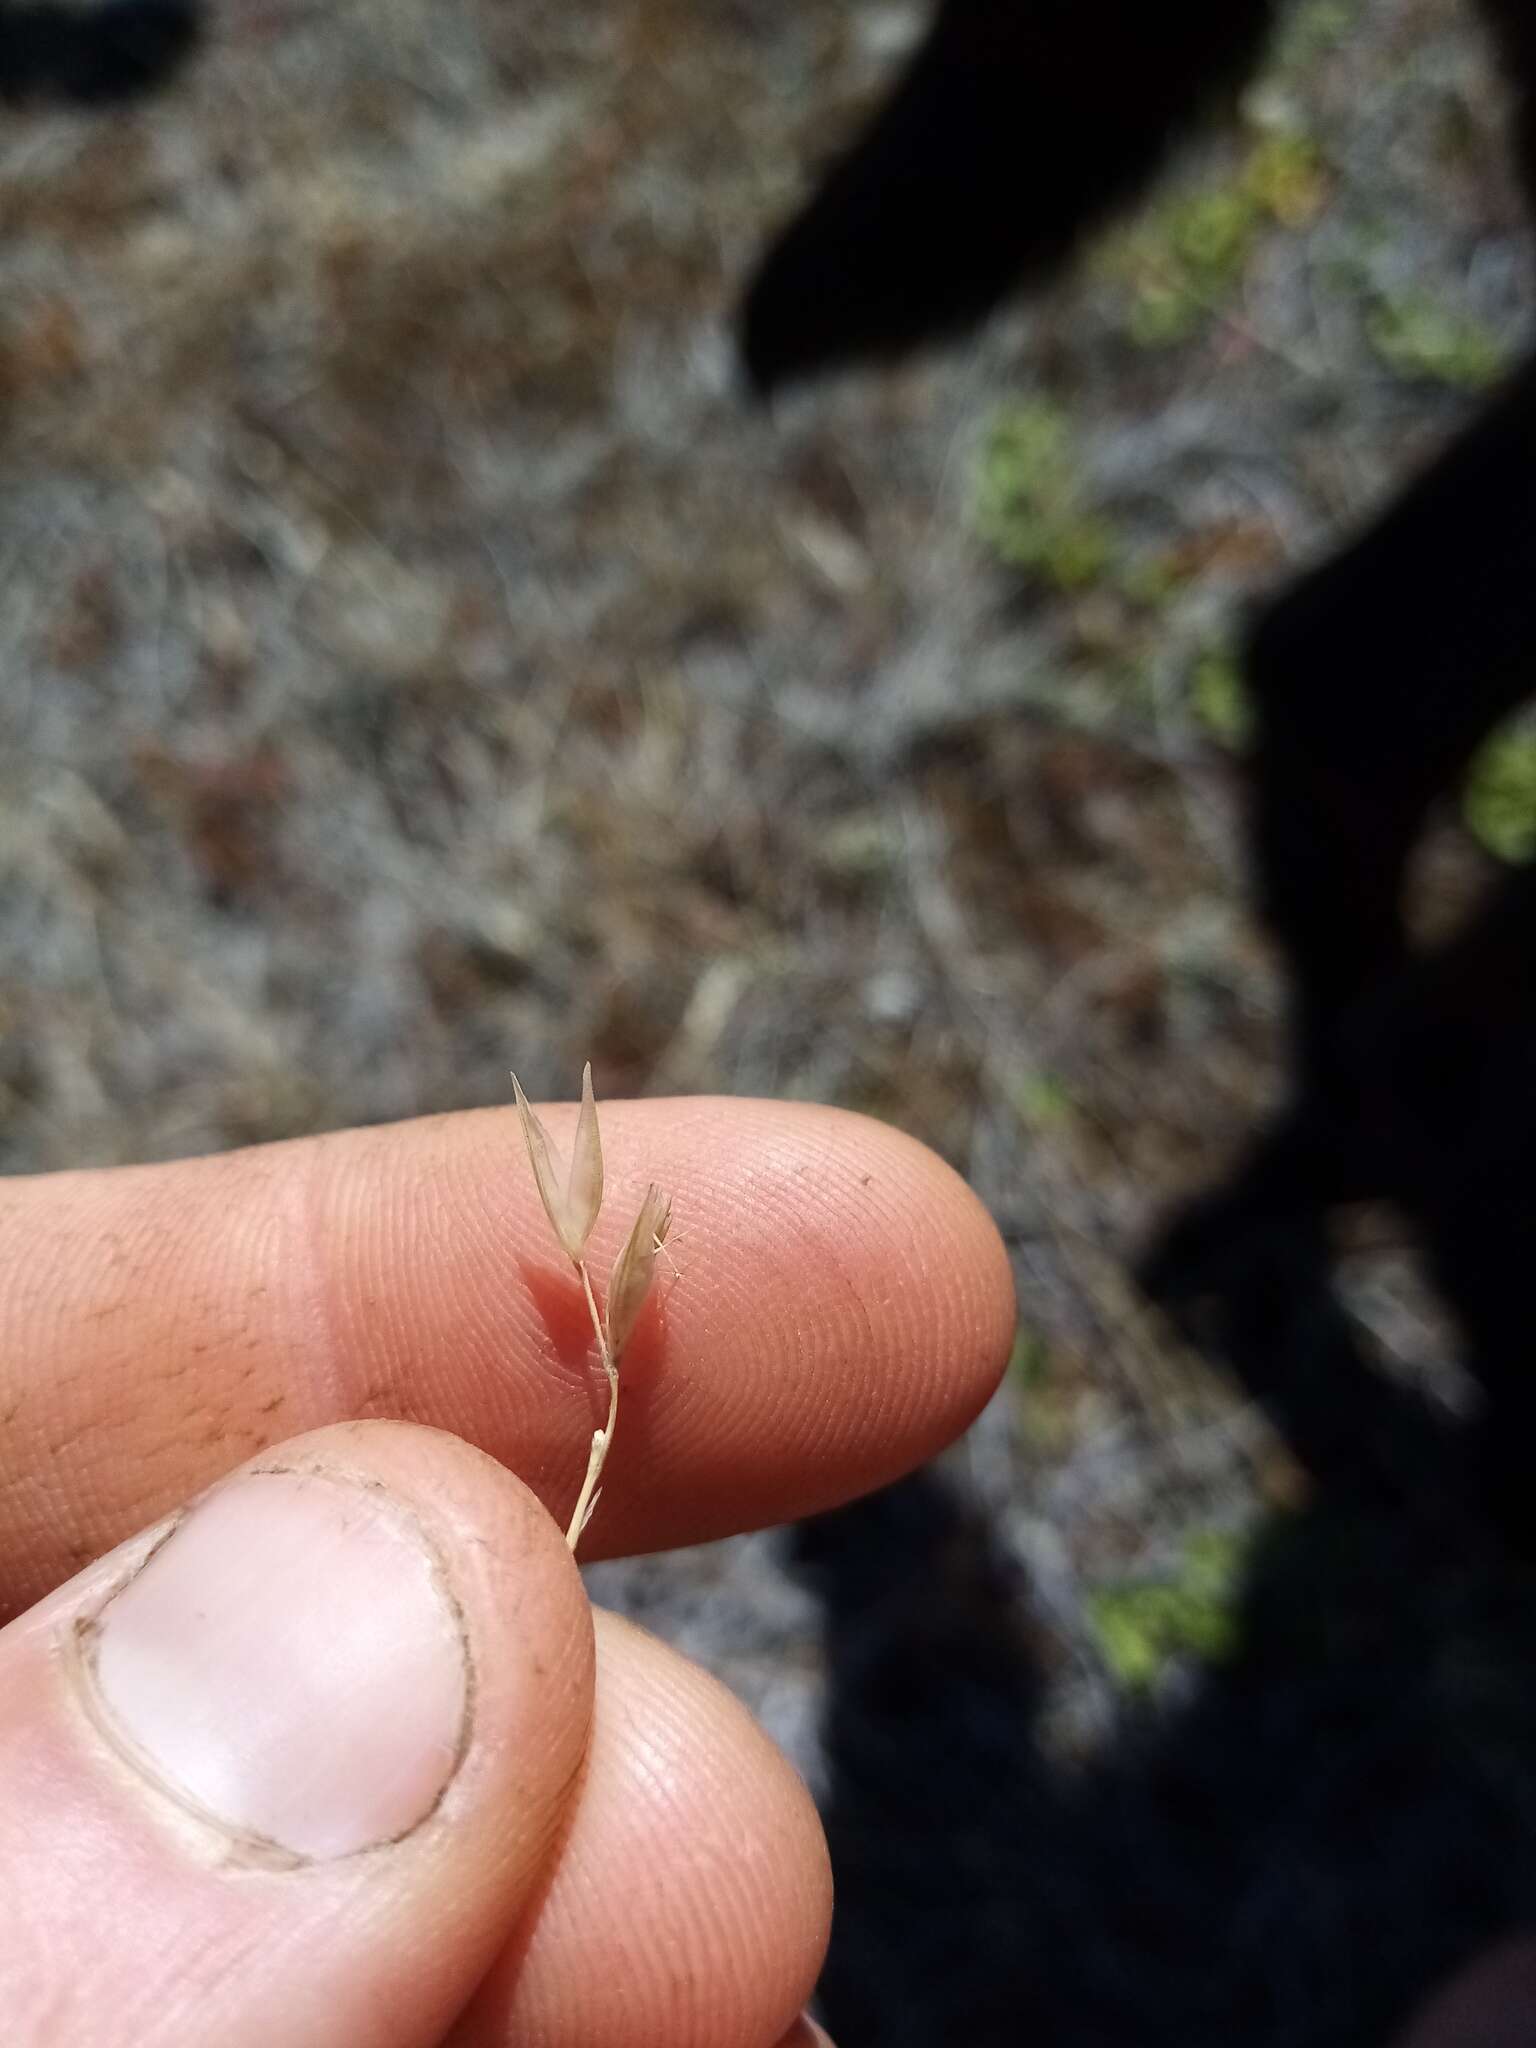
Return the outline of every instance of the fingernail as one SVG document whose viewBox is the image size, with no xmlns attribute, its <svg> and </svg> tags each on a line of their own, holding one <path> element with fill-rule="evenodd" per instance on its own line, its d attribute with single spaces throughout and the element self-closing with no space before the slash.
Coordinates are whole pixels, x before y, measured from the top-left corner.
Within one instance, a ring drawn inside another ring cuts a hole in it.
<svg viewBox="0 0 1536 2048">
<path fill-rule="evenodd" d="M 204 1498 L 80 1631 L 83 1670 L 99 1723 L 124 1756 L 181 1803 L 259 1849 L 304 1861 L 332 1859 L 405 1836 L 433 1812 L 455 1771 L 466 1740 L 470 1687 L 467 1643 L 442 1565 L 416 1517 L 388 1493 L 342 1476 L 298 1471 L 248 1474 Z"/>
</svg>

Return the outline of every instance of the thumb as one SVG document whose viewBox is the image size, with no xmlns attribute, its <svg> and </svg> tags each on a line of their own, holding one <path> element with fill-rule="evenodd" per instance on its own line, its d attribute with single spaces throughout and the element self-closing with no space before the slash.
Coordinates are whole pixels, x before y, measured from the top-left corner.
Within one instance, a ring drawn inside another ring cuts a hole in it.
<svg viewBox="0 0 1536 2048">
<path fill-rule="evenodd" d="M 0 2004 L 14 2048 L 117 2048 L 216 2040 L 225 2048 L 423 2048 L 438 2041 L 506 1940 L 542 1877 L 580 1768 L 592 1702 L 591 1613 L 556 1527 L 516 1479 L 454 1438 L 404 1424 L 332 1427 L 262 1455 L 155 1529 L 127 1543 L 0 1633 Z"/>
</svg>

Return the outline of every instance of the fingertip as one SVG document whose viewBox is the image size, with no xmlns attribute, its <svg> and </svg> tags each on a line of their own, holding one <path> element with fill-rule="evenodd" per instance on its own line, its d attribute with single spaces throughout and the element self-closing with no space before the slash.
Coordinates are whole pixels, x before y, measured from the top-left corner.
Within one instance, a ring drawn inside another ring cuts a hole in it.
<svg viewBox="0 0 1536 2048">
<path fill-rule="evenodd" d="M 977 1381 L 990 1395 L 1011 1351 L 1017 1320 L 1017 1296 L 1011 1262 L 998 1225 L 974 1188 L 943 1158 L 920 1141 L 902 1132 L 892 1132 L 898 1151 L 905 1151 L 914 1188 L 920 1188 L 932 1214 L 935 1255 L 949 1263 L 954 1276 L 957 1338 L 969 1348 Z"/>
<path fill-rule="evenodd" d="M 808 2015 L 803 2015 L 777 2045 L 777 2048 L 836 2048 L 831 2038 L 820 2025 Z"/>
<path fill-rule="evenodd" d="M 582 1788 L 536 1921 L 490 1972 L 454 2041 L 462 2048 L 500 2048 L 513 2041 L 559 2041 L 563 2048 L 676 2048 L 682 2043 L 741 2048 L 776 2040 L 810 1996 L 825 1955 L 831 1916 L 831 1867 L 818 1817 L 804 1783 L 743 1707 L 718 1681 L 626 1621 L 599 1611 L 597 1703 Z"/>
<path fill-rule="evenodd" d="M 24 1485 L 0 1486 L 0 1609 L 27 1601 L 265 1444 L 352 1414 L 443 1425 L 517 1470 L 556 1514 L 570 1513 L 594 1424 L 588 1312 L 543 1212 L 510 1108 L 352 1132 L 208 1160 L 20 1183 L 0 1200 L 1 1406 L 11 1413 L 4 1472 L 45 1471 L 62 1511 L 39 1525 Z M 1007 1254 L 975 1193 L 928 1149 L 886 1124 L 834 1109 L 730 1098 L 612 1102 L 601 1109 L 607 1193 L 591 1246 L 600 1289 L 650 1182 L 672 1196 L 672 1233 L 628 1369 L 622 1419 L 585 1555 L 674 1547 L 817 1512 L 923 1464 L 964 1429 L 997 1386 L 1012 1340 L 1014 1304 Z M 577 1110 L 569 1104 L 546 1112 L 556 1145 L 569 1145 Z"/>
<path fill-rule="evenodd" d="M 920 1140 L 892 1126 L 850 1112 L 830 1112 L 857 1183 L 838 1191 L 847 1215 L 836 1227 L 857 1238 L 866 1267 L 875 1355 L 890 1376 L 889 1385 L 923 1422 L 921 1439 L 915 1445 L 908 1434 L 879 1477 L 894 1478 L 934 1455 L 965 1429 L 995 1391 L 1011 1353 L 1017 1322 L 1017 1300 L 1011 1264 L 999 1230 L 976 1191 L 947 1161 Z"/>
<path fill-rule="evenodd" d="M 26 1900 L 47 1933 L 44 1958 L 0 1957 L 6 2007 L 32 1996 L 31 1967 L 69 1984 L 71 2039 L 148 2038 L 155 2011 L 187 2014 L 189 2031 L 236 2047 L 277 2038 L 328 2044 L 369 2040 L 384 2000 L 410 2039 L 436 2039 L 472 1990 L 541 1879 L 564 1820 L 588 1736 L 594 1667 L 589 1607 L 559 1531 L 520 1484 L 482 1455 L 434 1430 L 367 1422 L 324 1429 L 254 1459 L 0 1635 L 0 1892 Z M 252 1953 L 283 1956 L 272 1981 L 244 1966 Z M 428 1950 L 417 1939 L 424 1914 L 436 1931 Z"/>
<path fill-rule="evenodd" d="M 897 1128 L 853 1112 L 815 1105 L 717 1099 L 621 1105 L 616 1146 L 644 1145 L 647 1129 L 657 1130 L 676 1161 L 676 1284 L 665 1290 L 666 1357 L 625 1418 L 614 1466 L 617 1505 L 594 1526 L 586 1555 L 653 1547 L 811 1514 L 894 1479 L 932 1458 L 966 1428 L 996 1389 L 1011 1348 L 1015 1317 L 1014 1284 L 1001 1238 L 975 1193 L 936 1153 Z M 685 1468 L 691 1475 L 686 1497 L 663 1476 Z"/>
</svg>

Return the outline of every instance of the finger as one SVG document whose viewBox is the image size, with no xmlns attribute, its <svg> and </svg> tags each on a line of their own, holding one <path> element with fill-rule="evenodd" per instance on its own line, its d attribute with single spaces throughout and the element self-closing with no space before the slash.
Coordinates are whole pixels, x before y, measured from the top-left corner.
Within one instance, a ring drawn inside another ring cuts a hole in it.
<svg viewBox="0 0 1536 2048">
<path fill-rule="evenodd" d="M 598 1614 L 596 1707 L 585 1777 L 547 1894 L 524 1936 L 505 1951 L 451 2039 L 454 2048 L 708 2048 L 763 2048 L 779 2040 L 811 1993 L 825 1953 L 831 1912 L 830 1871 L 821 1827 L 803 1783 L 735 1698 L 696 1666 L 620 1618 Z"/>
<path fill-rule="evenodd" d="M 131 1542 L 0 1634 L 0 2001 L 16 2047 L 141 2048 L 194 2041 L 309 2048 L 412 2048 L 438 2042 L 537 1890 L 575 1788 L 589 1728 L 593 1664 L 589 1610 L 564 1543 L 534 1499 L 502 1468 L 442 1434 L 370 1424 L 336 1427 L 290 1444 L 222 1482 L 177 1518 Z"/>
<path fill-rule="evenodd" d="M 778 2044 L 778 2048 L 835 2048 L 830 2038 L 821 2027 L 807 2016 L 803 2016 Z"/>
<path fill-rule="evenodd" d="M 9 1182 L 0 1191 L 0 1611 L 13 1610 L 268 1442 L 351 1415 L 401 1418 L 448 1428 L 513 1466 L 558 1517 L 574 1502 L 593 1426 L 591 1338 L 581 1294 L 540 1209 L 513 1112 L 438 1118 L 167 1166 Z M 603 1112 L 609 1190 L 592 1249 L 600 1286 L 650 1180 L 674 1194 L 673 1260 L 627 1354 L 622 1416 L 587 1554 L 671 1546 L 816 1511 L 921 1463 L 961 1430 L 995 1387 L 1012 1337 L 1013 1294 L 1005 1253 L 981 1206 L 951 1170 L 911 1139 L 865 1118 L 809 1107 L 713 1100 L 609 1104 Z M 547 1113 L 556 1143 L 568 1142 L 576 1113 Z"/>
</svg>

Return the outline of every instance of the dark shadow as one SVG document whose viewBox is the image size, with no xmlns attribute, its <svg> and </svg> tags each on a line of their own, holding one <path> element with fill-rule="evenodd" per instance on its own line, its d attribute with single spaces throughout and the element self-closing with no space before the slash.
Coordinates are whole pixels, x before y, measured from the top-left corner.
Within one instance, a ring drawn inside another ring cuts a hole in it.
<svg viewBox="0 0 1536 2048">
<path fill-rule="evenodd" d="M 1513 869 L 1449 943 L 1417 957 L 1354 1002 L 1316 1010 L 1329 1029 L 1290 1108 L 1229 1181 L 1179 1214 L 1142 1266 L 1143 1283 L 1197 1344 L 1232 1365 L 1310 1470 L 1325 1481 L 1374 1462 L 1377 1482 L 1419 1506 L 1442 1480 L 1443 1460 L 1395 1476 L 1379 1469 L 1384 1457 L 1402 1457 L 1402 1432 L 1383 1429 L 1383 1412 L 1405 1398 L 1382 1384 L 1358 1350 L 1328 1287 L 1327 1219 L 1331 1208 L 1365 1199 L 1390 1201 L 1419 1239 L 1431 1274 L 1462 1329 L 1466 1364 L 1483 1391 L 1487 1414 L 1474 1440 L 1480 1506 L 1514 1547 L 1536 1557 L 1536 1492 L 1530 1481 L 1530 1445 L 1536 1441 L 1536 1377 L 1531 1364 L 1530 1276 L 1536 1227 L 1536 867 Z"/>
<path fill-rule="evenodd" d="M 1158 168 L 1175 139 L 1244 78 L 1264 47 L 1273 0 L 1183 0 L 1165 8 L 1134 0 L 1098 0 L 1094 6 L 1024 0 L 941 0 L 926 38 L 889 97 L 770 248 L 746 293 L 741 316 L 741 357 L 752 385 L 765 395 L 799 379 L 860 361 L 896 358 L 973 326 L 1016 290 L 1050 273 Z"/>
<path fill-rule="evenodd" d="M 1339 1468 L 1305 1507 L 1263 1527 L 1242 1597 L 1237 1652 L 1177 1708 L 1128 1720 L 1110 1750 L 1082 1768 L 1047 1757 L 1034 1738 L 1043 1671 L 1022 1605 L 981 1525 L 927 1474 L 796 1532 L 797 1565 L 825 1603 L 830 1678 L 828 1831 L 838 1886 L 838 1910 L 821 1999 L 840 2048 L 1273 2048 L 1385 2048 L 1430 1990 L 1499 1935 L 1536 1917 L 1536 1574 L 1499 1546 L 1470 1505 L 1460 1444 L 1414 1405 L 1391 1400 L 1377 1420 L 1385 1436 L 1367 1470 L 1439 1472 L 1427 1500 L 1392 1499 Z M 1292 1325 L 1312 1333 L 1332 1316 L 1316 1303 Z"/>
<path fill-rule="evenodd" d="M 103 6 L 87 9 L 40 0 L 35 4 L 0 7 L 0 101 L 108 105 L 128 101 L 160 86 L 174 75 L 197 41 L 199 18 L 194 0 L 110 0 Z"/>
</svg>

